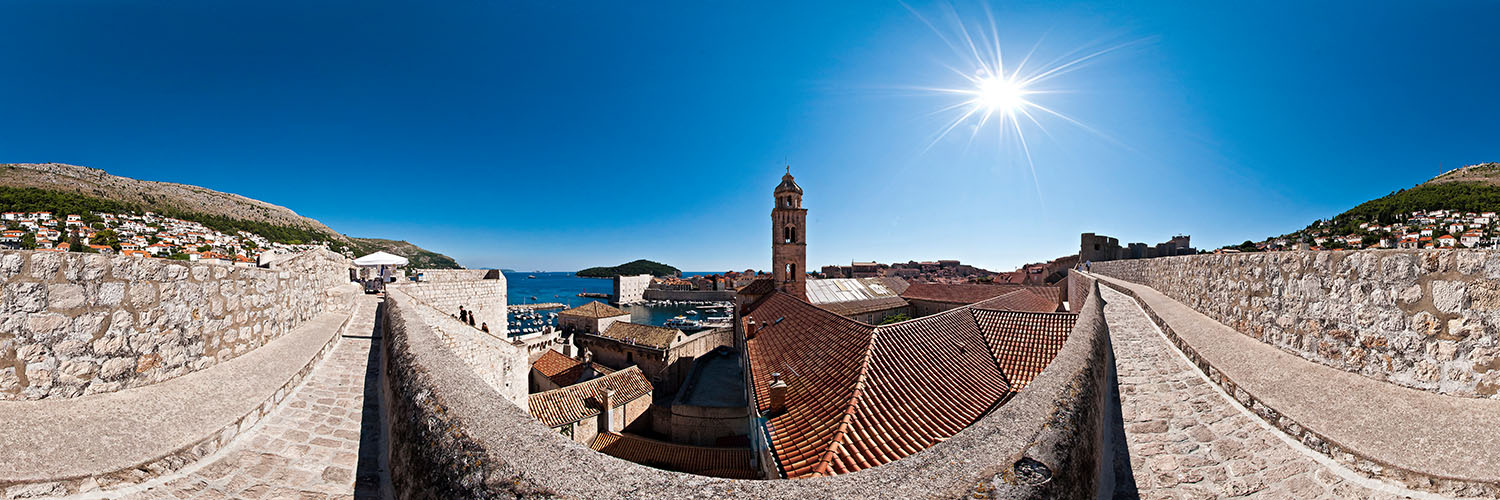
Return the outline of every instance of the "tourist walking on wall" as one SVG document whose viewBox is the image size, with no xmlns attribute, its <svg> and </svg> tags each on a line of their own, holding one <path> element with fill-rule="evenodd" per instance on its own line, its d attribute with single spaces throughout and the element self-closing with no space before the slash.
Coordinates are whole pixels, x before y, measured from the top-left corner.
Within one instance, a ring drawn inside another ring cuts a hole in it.
<svg viewBox="0 0 1500 500">
<path fill-rule="evenodd" d="M 489 327 L 488 329 L 487 323 L 481 323 L 481 327 L 480 327 L 482 331 L 487 333 L 490 332 Z"/>
<path fill-rule="evenodd" d="M 459 317 L 460 322 L 468 322 L 468 312 L 461 305 L 459 309 L 459 314 L 458 319 Z"/>
</svg>

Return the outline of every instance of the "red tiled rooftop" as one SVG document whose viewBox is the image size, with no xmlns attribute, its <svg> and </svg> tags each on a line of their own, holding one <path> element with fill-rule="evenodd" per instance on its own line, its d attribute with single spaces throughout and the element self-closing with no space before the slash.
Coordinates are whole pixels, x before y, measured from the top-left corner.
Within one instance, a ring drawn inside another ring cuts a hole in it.
<svg viewBox="0 0 1500 500">
<path fill-rule="evenodd" d="M 530 413 L 548 427 L 553 428 L 596 416 L 601 412 L 604 389 L 614 390 L 612 406 L 618 407 L 651 393 L 653 387 L 637 366 L 632 367 L 589 381 L 535 394 L 528 395 L 528 405 Z"/>
<path fill-rule="evenodd" d="M 1033 289 L 1037 292 L 1061 298 L 1060 288 L 1047 286 L 1033 286 L 1009 284 L 995 284 L 989 285 L 977 284 L 912 283 L 900 296 L 909 300 L 920 300 L 960 304 L 971 304 L 993 298 L 1021 289 Z"/>
<path fill-rule="evenodd" d="M 751 467 L 751 456 L 748 448 L 717 448 L 685 445 L 654 440 L 630 434 L 601 433 L 589 444 L 592 449 L 621 459 L 657 468 L 700 475 L 736 479 L 757 479 L 757 474 Z"/>
<path fill-rule="evenodd" d="M 1013 291 L 997 297 L 972 304 L 977 308 L 1017 311 L 1044 312 L 1057 312 L 1061 304 L 1056 297 L 1047 298 L 1031 289 L 1022 289 Z"/>
<path fill-rule="evenodd" d="M 581 364 L 581 361 L 576 360 L 563 355 L 559 352 L 548 349 L 542 356 L 532 363 L 532 368 L 545 377 L 551 378 Z"/>
<path fill-rule="evenodd" d="M 1027 383 L 1051 361 L 1077 315 L 1062 313 L 1036 313 L 962 307 L 919 319 L 877 327 L 853 321 L 784 293 L 773 293 L 748 313 L 759 327 L 747 344 L 757 409 L 769 410 L 769 384 L 777 371 L 788 386 L 787 411 L 770 416 L 767 427 L 772 450 L 783 473 L 790 478 L 837 474 L 877 466 L 914 454 L 956 434 L 1020 390 L 1011 377 Z M 1036 299 L 1016 295 L 1015 301 L 1035 305 Z"/>
<path fill-rule="evenodd" d="M 680 330 L 657 326 L 633 323 L 625 321 L 617 321 L 610 324 L 600 336 L 629 344 L 661 349 L 666 349 L 683 334 Z"/>
<path fill-rule="evenodd" d="M 561 315 L 581 317 L 597 319 L 625 315 L 629 315 L 630 313 L 608 305 L 598 301 L 592 301 L 581 306 L 563 311 L 557 314 Z"/>
</svg>

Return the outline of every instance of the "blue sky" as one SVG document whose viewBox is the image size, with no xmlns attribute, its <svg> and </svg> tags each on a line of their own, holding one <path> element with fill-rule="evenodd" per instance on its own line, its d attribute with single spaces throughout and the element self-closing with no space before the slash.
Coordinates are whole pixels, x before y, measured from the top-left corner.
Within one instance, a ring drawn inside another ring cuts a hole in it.
<svg viewBox="0 0 1500 500">
<path fill-rule="evenodd" d="M 972 28 L 987 28 L 990 11 L 1007 61 L 1031 51 L 1043 63 L 1119 47 L 1049 81 L 1034 101 L 1086 125 L 1091 131 L 1047 115 L 1023 124 L 1035 177 L 1016 141 L 999 139 L 992 122 L 973 136 L 968 123 L 934 142 L 953 114 L 932 114 L 956 99 L 918 89 L 966 85 L 948 66 L 971 72 L 974 64 L 943 43 L 958 32 L 943 4 L 865 2 L 291 2 L 19 1 L 0 3 L 0 162 L 63 162 L 101 168 L 117 175 L 200 185 L 287 206 L 351 235 L 407 239 L 476 267 L 565 270 L 651 257 L 691 271 L 769 266 L 769 196 L 787 162 L 807 193 L 809 265 L 955 258 L 1000 270 L 1076 252 L 1081 231 L 1152 243 L 1185 232 L 1202 248 L 1280 234 L 1460 165 L 1500 160 L 1500 37 L 1500 5 L 1490 3 L 1274 3 L 1240 7 L 1219 2 L 955 3 L 952 9 Z"/>
</svg>

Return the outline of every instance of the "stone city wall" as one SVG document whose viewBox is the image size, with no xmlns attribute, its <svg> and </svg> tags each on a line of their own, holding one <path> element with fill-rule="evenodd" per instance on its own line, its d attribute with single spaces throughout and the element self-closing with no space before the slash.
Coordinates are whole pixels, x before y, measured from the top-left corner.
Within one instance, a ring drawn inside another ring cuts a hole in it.
<svg viewBox="0 0 1500 500">
<path fill-rule="evenodd" d="M 1500 387 L 1500 348 L 1496 344 L 1500 325 L 1500 253 L 1477 250 L 1368 250 L 1355 252 L 1285 252 L 1188 256 L 1092 263 L 1092 271 L 1146 285 L 1242 333 L 1324 365 L 1411 388 L 1465 397 L 1495 397 Z"/>
<path fill-rule="evenodd" d="M 450 282 L 473 281 L 484 279 L 489 274 L 493 272 L 498 274 L 498 271 L 479 269 L 415 269 L 406 271 L 407 276 L 416 276 L 420 275 L 421 282 Z"/>
<path fill-rule="evenodd" d="M 387 289 L 398 289 L 424 304 L 446 315 L 457 316 L 460 306 L 474 314 L 476 328 L 487 323 L 491 332 L 503 337 L 508 333 L 507 280 L 497 272 L 498 277 L 478 280 L 423 282 L 400 282 L 389 284 Z"/>
<path fill-rule="evenodd" d="M 495 391 L 499 392 L 505 399 L 525 409 L 528 392 L 530 368 L 529 351 L 526 345 L 514 342 L 492 332 L 488 333 L 461 322 L 447 314 L 413 300 L 406 293 L 411 287 L 395 287 L 390 292 L 391 296 L 400 298 L 410 305 L 408 309 L 413 311 L 441 340 L 444 347 L 468 366 Z"/>
<path fill-rule="evenodd" d="M 646 289 L 643 293 L 643 299 L 648 300 L 698 301 L 735 301 L 735 291 L 701 290 L 680 290 Z"/>
<path fill-rule="evenodd" d="M 151 384 L 205 368 L 253 350 L 327 310 L 347 310 L 358 287 L 348 286 L 348 261 L 332 252 L 316 250 L 277 262 L 271 269 L 133 257 L 39 251 L 0 251 L 0 281 L 3 285 L 3 302 L 0 306 L 0 400 L 69 398 Z"/>
<path fill-rule="evenodd" d="M 657 469 L 605 456 L 559 435 L 495 392 L 464 363 L 455 363 L 437 335 L 411 311 L 408 298 L 393 292 L 385 309 L 386 388 L 391 436 L 390 474 L 398 498 L 557 498 L 638 499 L 735 498 L 774 499 L 839 498 L 1082 498 L 1113 490 L 1113 447 L 1106 431 L 1106 379 L 1112 363 L 1101 303 L 1094 291 L 1056 359 L 1015 398 L 951 438 L 909 458 L 849 474 L 809 479 L 750 481 L 713 478 Z"/>
</svg>

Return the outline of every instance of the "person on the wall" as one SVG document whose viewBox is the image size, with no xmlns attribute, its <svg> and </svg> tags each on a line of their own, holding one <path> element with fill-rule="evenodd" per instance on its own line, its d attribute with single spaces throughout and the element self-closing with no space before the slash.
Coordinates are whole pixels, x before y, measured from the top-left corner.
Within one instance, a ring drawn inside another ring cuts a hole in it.
<svg viewBox="0 0 1500 500">
<path fill-rule="evenodd" d="M 481 325 L 480 329 L 484 332 L 489 333 L 490 331 L 487 325 L 487 323 L 481 323 Z"/>
<path fill-rule="evenodd" d="M 459 318 L 460 322 L 467 322 L 468 320 L 469 314 L 462 305 L 459 308 Z"/>
</svg>

